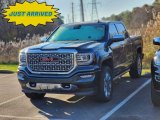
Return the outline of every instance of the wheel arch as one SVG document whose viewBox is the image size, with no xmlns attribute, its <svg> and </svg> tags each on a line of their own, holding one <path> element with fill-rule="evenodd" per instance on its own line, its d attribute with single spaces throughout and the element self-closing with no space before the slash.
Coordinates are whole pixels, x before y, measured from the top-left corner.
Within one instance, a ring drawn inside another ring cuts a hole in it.
<svg viewBox="0 0 160 120">
<path fill-rule="evenodd" d="M 138 46 L 136 50 L 135 59 L 136 59 L 137 54 L 140 54 L 143 60 L 144 56 L 143 51 L 143 49 L 140 45 L 139 48 Z"/>
<path fill-rule="evenodd" d="M 137 53 L 138 53 L 142 54 L 143 52 L 142 47 L 138 47 L 137 49 Z"/>
<path fill-rule="evenodd" d="M 109 58 L 106 58 L 106 59 L 102 61 L 101 66 L 101 67 L 106 66 L 110 67 L 112 70 L 114 66 L 113 65 L 113 60 L 110 56 Z"/>
</svg>

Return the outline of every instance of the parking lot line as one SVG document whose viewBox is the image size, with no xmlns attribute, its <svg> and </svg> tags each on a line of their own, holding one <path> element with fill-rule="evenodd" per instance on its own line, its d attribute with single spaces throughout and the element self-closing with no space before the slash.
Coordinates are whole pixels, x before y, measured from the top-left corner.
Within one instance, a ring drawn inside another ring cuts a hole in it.
<svg viewBox="0 0 160 120">
<path fill-rule="evenodd" d="M 112 115 L 117 111 L 123 106 L 130 100 L 138 93 L 146 86 L 151 82 L 151 79 L 148 80 L 137 89 L 131 94 L 120 103 L 116 106 L 110 111 L 104 115 L 104 116 L 99 119 L 102 120 L 107 120 L 110 116 L 111 118 L 111 114 Z"/>
<path fill-rule="evenodd" d="M 25 95 L 22 95 L 11 99 L 4 102 L 0 103 L 0 106 L 8 103 L 16 100 L 24 96 Z"/>
<path fill-rule="evenodd" d="M 16 116 L 4 115 L 0 115 L 0 118 L 7 118 L 18 119 L 23 120 L 21 119 L 34 120 L 45 120 L 45 118 L 40 118 L 28 117 L 20 117 Z M 46 118 L 46 120 L 47 120 L 47 119 Z"/>
</svg>

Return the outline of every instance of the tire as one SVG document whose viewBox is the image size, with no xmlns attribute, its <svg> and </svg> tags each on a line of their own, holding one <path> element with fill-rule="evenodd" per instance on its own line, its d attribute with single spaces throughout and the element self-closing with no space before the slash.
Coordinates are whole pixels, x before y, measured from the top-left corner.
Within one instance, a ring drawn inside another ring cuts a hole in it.
<svg viewBox="0 0 160 120">
<path fill-rule="evenodd" d="M 96 97 L 96 99 L 100 102 L 107 102 L 111 100 L 113 91 L 113 87 L 112 83 L 113 79 L 113 75 L 111 69 L 109 67 L 105 66 L 103 66 L 102 69 L 100 76 L 100 80 L 96 81 L 98 82 L 98 86 L 96 87 L 98 87 L 97 92 L 98 90 Z"/>
<path fill-rule="evenodd" d="M 151 89 L 151 99 L 154 106 L 160 106 L 160 93 L 155 90 L 152 82 Z"/>
<path fill-rule="evenodd" d="M 137 78 L 141 77 L 142 71 L 142 55 L 138 53 L 136 59 L 135 64 L 134 62 L 130 69 L 129 73 L 131 78 Z"/>
<path fill-rule="evenodd" d="M 26 97 L 27 97 L 31 99 L 43 99 L 45 95 L 45 93 L 25 93 Z"/>
</svg>

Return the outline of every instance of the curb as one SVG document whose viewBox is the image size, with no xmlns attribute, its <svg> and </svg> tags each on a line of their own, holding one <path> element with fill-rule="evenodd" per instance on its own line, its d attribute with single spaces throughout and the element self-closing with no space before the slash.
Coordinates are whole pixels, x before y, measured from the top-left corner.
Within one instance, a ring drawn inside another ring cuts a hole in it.
<svg viewBox="0 0 160 120">
<path fill-rule="evenodd" d="M 147 73 L 142 76 L 142 77 L 146 78 L 151 77 L 151 73 Z"/>
<path fill-rule="evenodd" d="M 8 70 L 0 70 L 0 74 L 11 74 L 15 73 L 15 72 Z"/>
</svg>

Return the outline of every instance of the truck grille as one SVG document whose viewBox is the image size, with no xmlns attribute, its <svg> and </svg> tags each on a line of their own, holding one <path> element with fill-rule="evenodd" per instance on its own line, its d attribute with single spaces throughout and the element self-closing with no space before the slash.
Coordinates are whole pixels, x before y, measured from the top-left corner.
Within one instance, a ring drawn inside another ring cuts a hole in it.
<svg viewBox="0 0 160 120">
<path fill-rule="evenodd" d="M 29 65 L 27 65 L 30 71 L 31 70 L 33 72 L 67 72 L 71 71 L 74 67 L 74 54 L 72 53 L 28 53 L 27 56 L 27 64 Z"/>
</svg>

